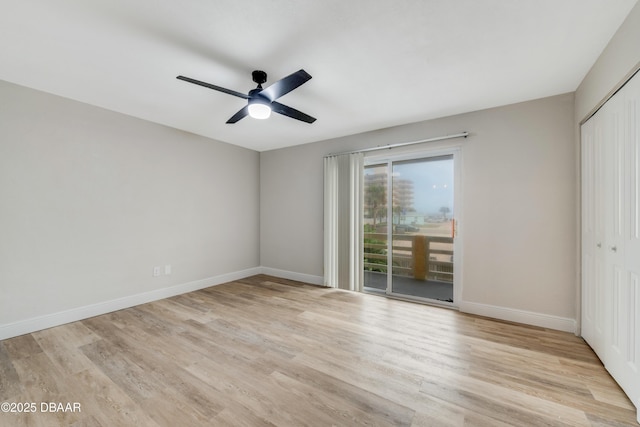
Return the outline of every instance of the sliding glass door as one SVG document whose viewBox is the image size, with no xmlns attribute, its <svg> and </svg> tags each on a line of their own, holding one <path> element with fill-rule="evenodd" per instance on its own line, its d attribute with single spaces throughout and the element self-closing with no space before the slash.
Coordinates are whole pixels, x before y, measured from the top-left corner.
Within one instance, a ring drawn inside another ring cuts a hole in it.
<svg viewBox="0 0 640 427">
<path fill-rule="evenodd" d="M 457 207 L 456 180 L 456 151 L 427 156 L 393 159 L 367 165 L 364 171 L 364 255 L 364 287 L 366 291 L 383 293 L 408 298 L 425 300 L 449 305 L 454 304 L 457 295 L 456 280 L 456 211 Z"/>
</svg>

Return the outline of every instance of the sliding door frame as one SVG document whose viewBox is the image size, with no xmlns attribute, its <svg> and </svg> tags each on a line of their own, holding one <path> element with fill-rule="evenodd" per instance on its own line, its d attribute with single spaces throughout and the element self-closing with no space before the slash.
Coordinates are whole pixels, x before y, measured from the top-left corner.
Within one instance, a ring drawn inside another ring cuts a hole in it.
<svg viewBox="0 0 640 427">
<path fill-rule="evenodd" d="M 365 154 L 364 167 L 378 165 L 387 167 L 387 225 L 387 275 L 386 296 L 405 299 L 454 308 L 458 308 L 462 294 L 463 226 L 463 221 L 462 154 L 462 143 L 445 143 L 434 147 L 423 147 L 400 150 L 393 152 L 387 151 L 383 153 L 378 152 Z M 416 160 L 453 155 L 454 169 L 454 200 L 455 230 L 453 246 L 453 303 L 433 299 L 394 293 L 392 289 L 392 248 L 393 244 L 391 216 L 388 211 L 392 209 L 393 200 L 392 187 L 393 163 L 408 160 Z"/>
</svg>

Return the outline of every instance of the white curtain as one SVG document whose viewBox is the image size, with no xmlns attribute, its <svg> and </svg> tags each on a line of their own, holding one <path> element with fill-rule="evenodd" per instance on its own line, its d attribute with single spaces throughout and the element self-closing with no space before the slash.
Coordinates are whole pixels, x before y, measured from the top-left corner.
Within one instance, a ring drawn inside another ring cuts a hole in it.
<svg viewBox="0 0 640 427">
<path fill-rule="evenodd" d="M 363 153 L 353 153 L 342 155 L 325 157 L 324 164 L 324 282 L 325 286 L 358 291 L 362 290 L 363 274 L 363 257 L 362 253 L 363 237 L 362 207 L 363 195 Z"/>
</svg>

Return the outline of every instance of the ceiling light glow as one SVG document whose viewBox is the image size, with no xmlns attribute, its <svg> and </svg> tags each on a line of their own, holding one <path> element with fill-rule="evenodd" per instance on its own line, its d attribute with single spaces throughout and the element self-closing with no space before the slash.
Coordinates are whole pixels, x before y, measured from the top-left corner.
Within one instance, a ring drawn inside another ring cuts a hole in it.
<svg viewBox="0 0 640 427">
<path fill-rule="evenodd" d="M 270 117 L 271 111 L 270 106 L 264 103 L 258 102 L 253 102 L 248 105 L 248 110 L 249 114 L 252 118 L 261 119 L 266 119 Z"/>
</svg>

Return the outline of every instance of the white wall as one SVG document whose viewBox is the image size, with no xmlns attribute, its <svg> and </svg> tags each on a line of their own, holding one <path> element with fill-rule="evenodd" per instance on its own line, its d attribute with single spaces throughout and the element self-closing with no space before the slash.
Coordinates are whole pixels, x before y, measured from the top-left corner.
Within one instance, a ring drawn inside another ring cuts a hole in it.
<svg viewBox="0 0 640 427">
<path fill-rule="evenodd" d="M 31 320 L 110 301 L 123 299 L 142 294 L 162 296 L 174 291 L 158 292 L 188 284 L 201 286 L 232 274 L 259 267 L 259 157 L 258 153 L 55 96 L 0 81 L 0 271 L 0 337 L 27 330 Z M 171 275 L 153 278 L 152 268 L 167 265 L 173 266 Z M 34 323 L 37 328 L 46 322 Z"/>
<path fill-rule="evenodd" d="M 468 131 L 472 135 L 464 142 L 463 159 L 464 222 L 460 229 L 464 234 L 463 290 L 461 306 L 463 310 L 572 330 L 576 312 L 575 296 L 576 288 L 575 220 L 577 207 L 577 192 L 573 116 L 573 93 L 559 96 L 387 129 L 311 144 L 261 153 L 261 264 L 269 268 L 319 277 L 323 275 L 322 204 L 322 156 L 329 153 L 416 140 Z"/>
</svg>

